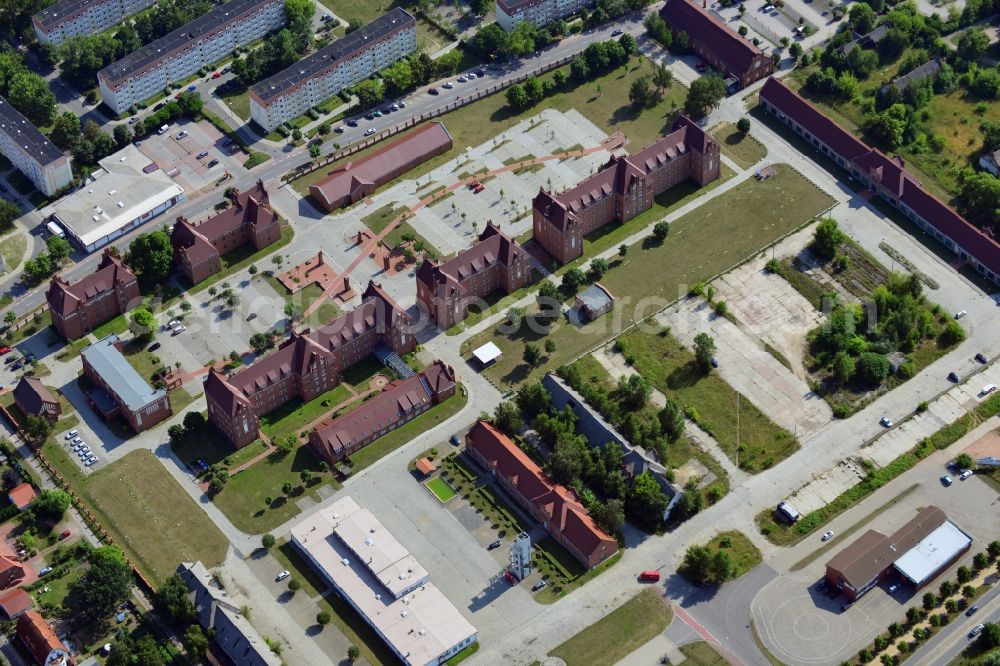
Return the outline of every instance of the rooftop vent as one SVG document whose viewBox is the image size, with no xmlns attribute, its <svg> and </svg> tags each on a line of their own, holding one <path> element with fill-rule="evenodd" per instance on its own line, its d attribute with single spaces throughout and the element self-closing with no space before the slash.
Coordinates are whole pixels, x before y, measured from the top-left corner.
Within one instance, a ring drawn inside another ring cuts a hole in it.
<svg viewBox="0 0 1000 666">
<path fill-rule="evenodd" d="M 344 566 L 349 566 L 350 563 L 347 557 L 341 559 L 341 561 Z"/>
<path fill-rule="evenodd" d="M 422 636 L 423 636 L 427 633 L 425 628 L 421 628 L 418 630 L 418 634 Z"/>
</svg>

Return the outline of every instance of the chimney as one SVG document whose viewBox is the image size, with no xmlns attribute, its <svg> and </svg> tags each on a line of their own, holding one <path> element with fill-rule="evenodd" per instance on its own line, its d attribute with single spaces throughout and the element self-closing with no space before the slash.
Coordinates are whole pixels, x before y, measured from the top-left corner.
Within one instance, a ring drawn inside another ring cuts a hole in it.
<svg viewBox="0 0 1000 666">
<path fill-rule="evenodd" d="M 387 272 L 390 268 L 390 260 L 388 255 L 387 255 L 383 257 L 383 270 Z"/>
<path fill-rule="evenodd" d="M 349 277 L 346 275 L 343 279 L 343 285 L 344 285 L 343 289 L 345 293 L 350 291 L 349 281 Z"/>
<path fill-rule="evenodd" d="M 323 253 L 321 249 L 318 253 L 317 258 L 317 266 L 321 266 L 324 264 Z"/>
</svg>

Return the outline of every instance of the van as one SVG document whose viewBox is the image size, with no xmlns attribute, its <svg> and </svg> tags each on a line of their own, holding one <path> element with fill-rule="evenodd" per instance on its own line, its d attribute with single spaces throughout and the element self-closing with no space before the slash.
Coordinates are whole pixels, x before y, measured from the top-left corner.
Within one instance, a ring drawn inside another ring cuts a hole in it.
<svg viewBox="0 0 1000 666">
<path fill-rule="evenodd" d="M 158 135 L 162 135 L 166 133 L 169 129 L 169 125 L 165 124 L 159 128 L 158 132 L 157 130 Z"/>
<path fill-rule="evenodd" d="M 639 578 L 640 582 L 658 582 L 660 579 L 660 572 L 656 570 L 647 570 L 640 573 Z"/>
<path fill-rule="evenodd" d="M 996 390 L 997 385 L 992 383 L 983 387 L 981 392 L 984 396 Z"/>
<path fill-rule="evenodd" d="M 776 511 L 780 517 L 784 519 L 789 523 L 795 523 L 802 515 L 787 502 L 783 501 L 777 505 Z"/>
</svg>

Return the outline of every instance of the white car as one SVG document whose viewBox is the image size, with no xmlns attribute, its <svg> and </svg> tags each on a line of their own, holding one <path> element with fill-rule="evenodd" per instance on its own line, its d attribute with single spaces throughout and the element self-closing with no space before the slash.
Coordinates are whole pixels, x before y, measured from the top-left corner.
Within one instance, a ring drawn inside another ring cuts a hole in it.
<svg viewBox="0 0 1000 666">
<path fill-rule="evenodd" d="M 821 541 L 825 542 L 832 538 L 834 535 L 833 531 L 826 531 L 821 537 Z"/>
<path fill-rule="evenodd" d="M 171 319 L 167 324 L 167 328 L 168 328 L 172 329 L 180 325 L 182 323 L 180 321 L 176 319 Z"/>
<path fill-rule="evenodd" d="M 174 335 L 177 335 L 186 331 L 186 327 L 182 325 L 178 325 L 178 326 L 173 327 L 172 331 Z"/>
<path fill-rule="evenodd" d="M 959 478 L 963 481 L 967 479 L 973 475 L 973 471 L 969 469 L 965 469 L 960 473 Z"/>
<path fill-rule="evenodd" d="M 471 72 L 466 75 L 467 80 L 475 80 L 478 78 L 476 74 L 472 72 Z"/>
<path fill-rule="evenodd" d="M 884 416 L 880 420 L 880 424 L 885 427 L 889 428 L 893 427 L 893 421 L 889 418 Z"/>
<path fill-rule="evenodd" d="M 69 440 L 70 440 L 75 437 L 79 434 L 78 430 L 75 429 L 70 431 L 64 436 L 64 439 Z"/>
<path fill-rule="evenodd" d="M 185 131 L 180 131 L 176 136 L 177 140 L 182 139 L 187 137 L 189 132 Z"/>
<path fill-rule="evenodd" d="M 290 572 L 287 570 L 282 570 L 276 577 L 274 581 L 279 582 L 290 576 Z"/>
<path fill-rule="evenodd" d="M 73 444 L 78 445 L 83 443 L 83 442 L 82 438 L 78 437 L 74 437 L 72 440 Z"/>
<path fill-rule="evenodd" d="M 365 136 L 369 136 L 375 133 L 375 128 L 369 128 L 364 132 Z"/>
<path fill-rule="evenodd" d="M 454 88 L 454 83 L 453 83 L 449 81 L 444 83 L 442 87 L 447 88 L 445 89 L 450 89 Z"/>
<path fill-rule="evenodd" d="M 92 455 L 85 461 L 85 466 L 89 467 L 97 463 L 98 462 L 98 458 L 97 457 Z"/>
<path fill-rule="evenodd" d="M 954 317 L 956 320 L 966 316 L 967 312 L 968 311 L 962 310 L 958 312 L 957 312 Z"/>
<path fill-rule="evenodd" d="M 982 632 L 984 628 L 984 624 L 980 623 L 973 627 L 970 631 L 968 635 L 969 638 L 973 638 Z"/>
</svg>

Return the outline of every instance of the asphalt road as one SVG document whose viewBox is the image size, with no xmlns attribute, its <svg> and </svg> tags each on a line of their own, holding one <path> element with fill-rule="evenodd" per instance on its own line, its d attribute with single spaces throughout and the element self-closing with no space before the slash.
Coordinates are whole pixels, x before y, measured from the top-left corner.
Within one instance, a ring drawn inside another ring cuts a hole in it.
<svg viewBox="0 0 1000 666">
<path fill-rule="evenodd" d="M 447 81 L 455 81 L 456 77 L 450 77 L 429 84 L 399 99 L 406 102 L 406 108 L 368 122 L 361 115 L 358 128 L 347 128 L 343 134 L 334 134 L 328 145 L 335 141 L 344 147 L 365 139 L 365 130 L 372 128 L 378 133 L 435 110 L 468 95 L 477 89 L 496 84 L 583 51 L 589 44 L 614 39 L 612 32 L 620 30 L 638 37 L 643 34 L 642 13 L 634 12 L 622 18 L 585 34 L 571 36 L 531 57 L 499 65 L 489 70 L 485 79 L 456 84 L 450 91 L 442 86 Z M 226 184 L 244 190 L 260 179 L 269 182 L 298 166 L 311 160 L 305 147 L 280 146 L 270 142 L 259 141 L 252 148 L 265 151 L 274 156 L 271 160 L 250 172 L 234 173 L 234 178 Z M 215 193 L 181 203 L 151 225 L 141 227 L 111 244 L 123 251 L 136 235 L 155 227 L 161 222 L 183 215 L 196 220 L 203 217 L 217 201 Z M 16 277 L 0 287 L 13 290 L 16 300 L 2 312 L 12 310 L 19 316 L 32 311 L 44 302 L 46 283 L 28 292 L 17 293 Z M 93 271 L 100 260 L 100 251 L 88 256 L 61 273 L 63 278 L 73 282 Z M 203 96 L 216 100 L 209 92 L 229 78 L 229 74 L 217 79 L 205 78 L 193 83 Z M 33 210 L 20 219 L 30 234 L 41 222 L 41 217 Z M 437 88 L 441 93 L 435 96 L 426 92 L 431 88 Z M 78 107 L 79 97 L 71 104 Z"/>
<path fill-rule="evenodd" d="M 961 615 L 936 634 L 909 658 L 910 663 L 943 666 L 952 662 L 972 641 L 968 636 L 968 632 L 978 623 L 996 623 L 1000 618 L 1000 587 L 995 586 L 975 603 L 981 608 L 977 613 L 970 617 Z"/>
</svg>

